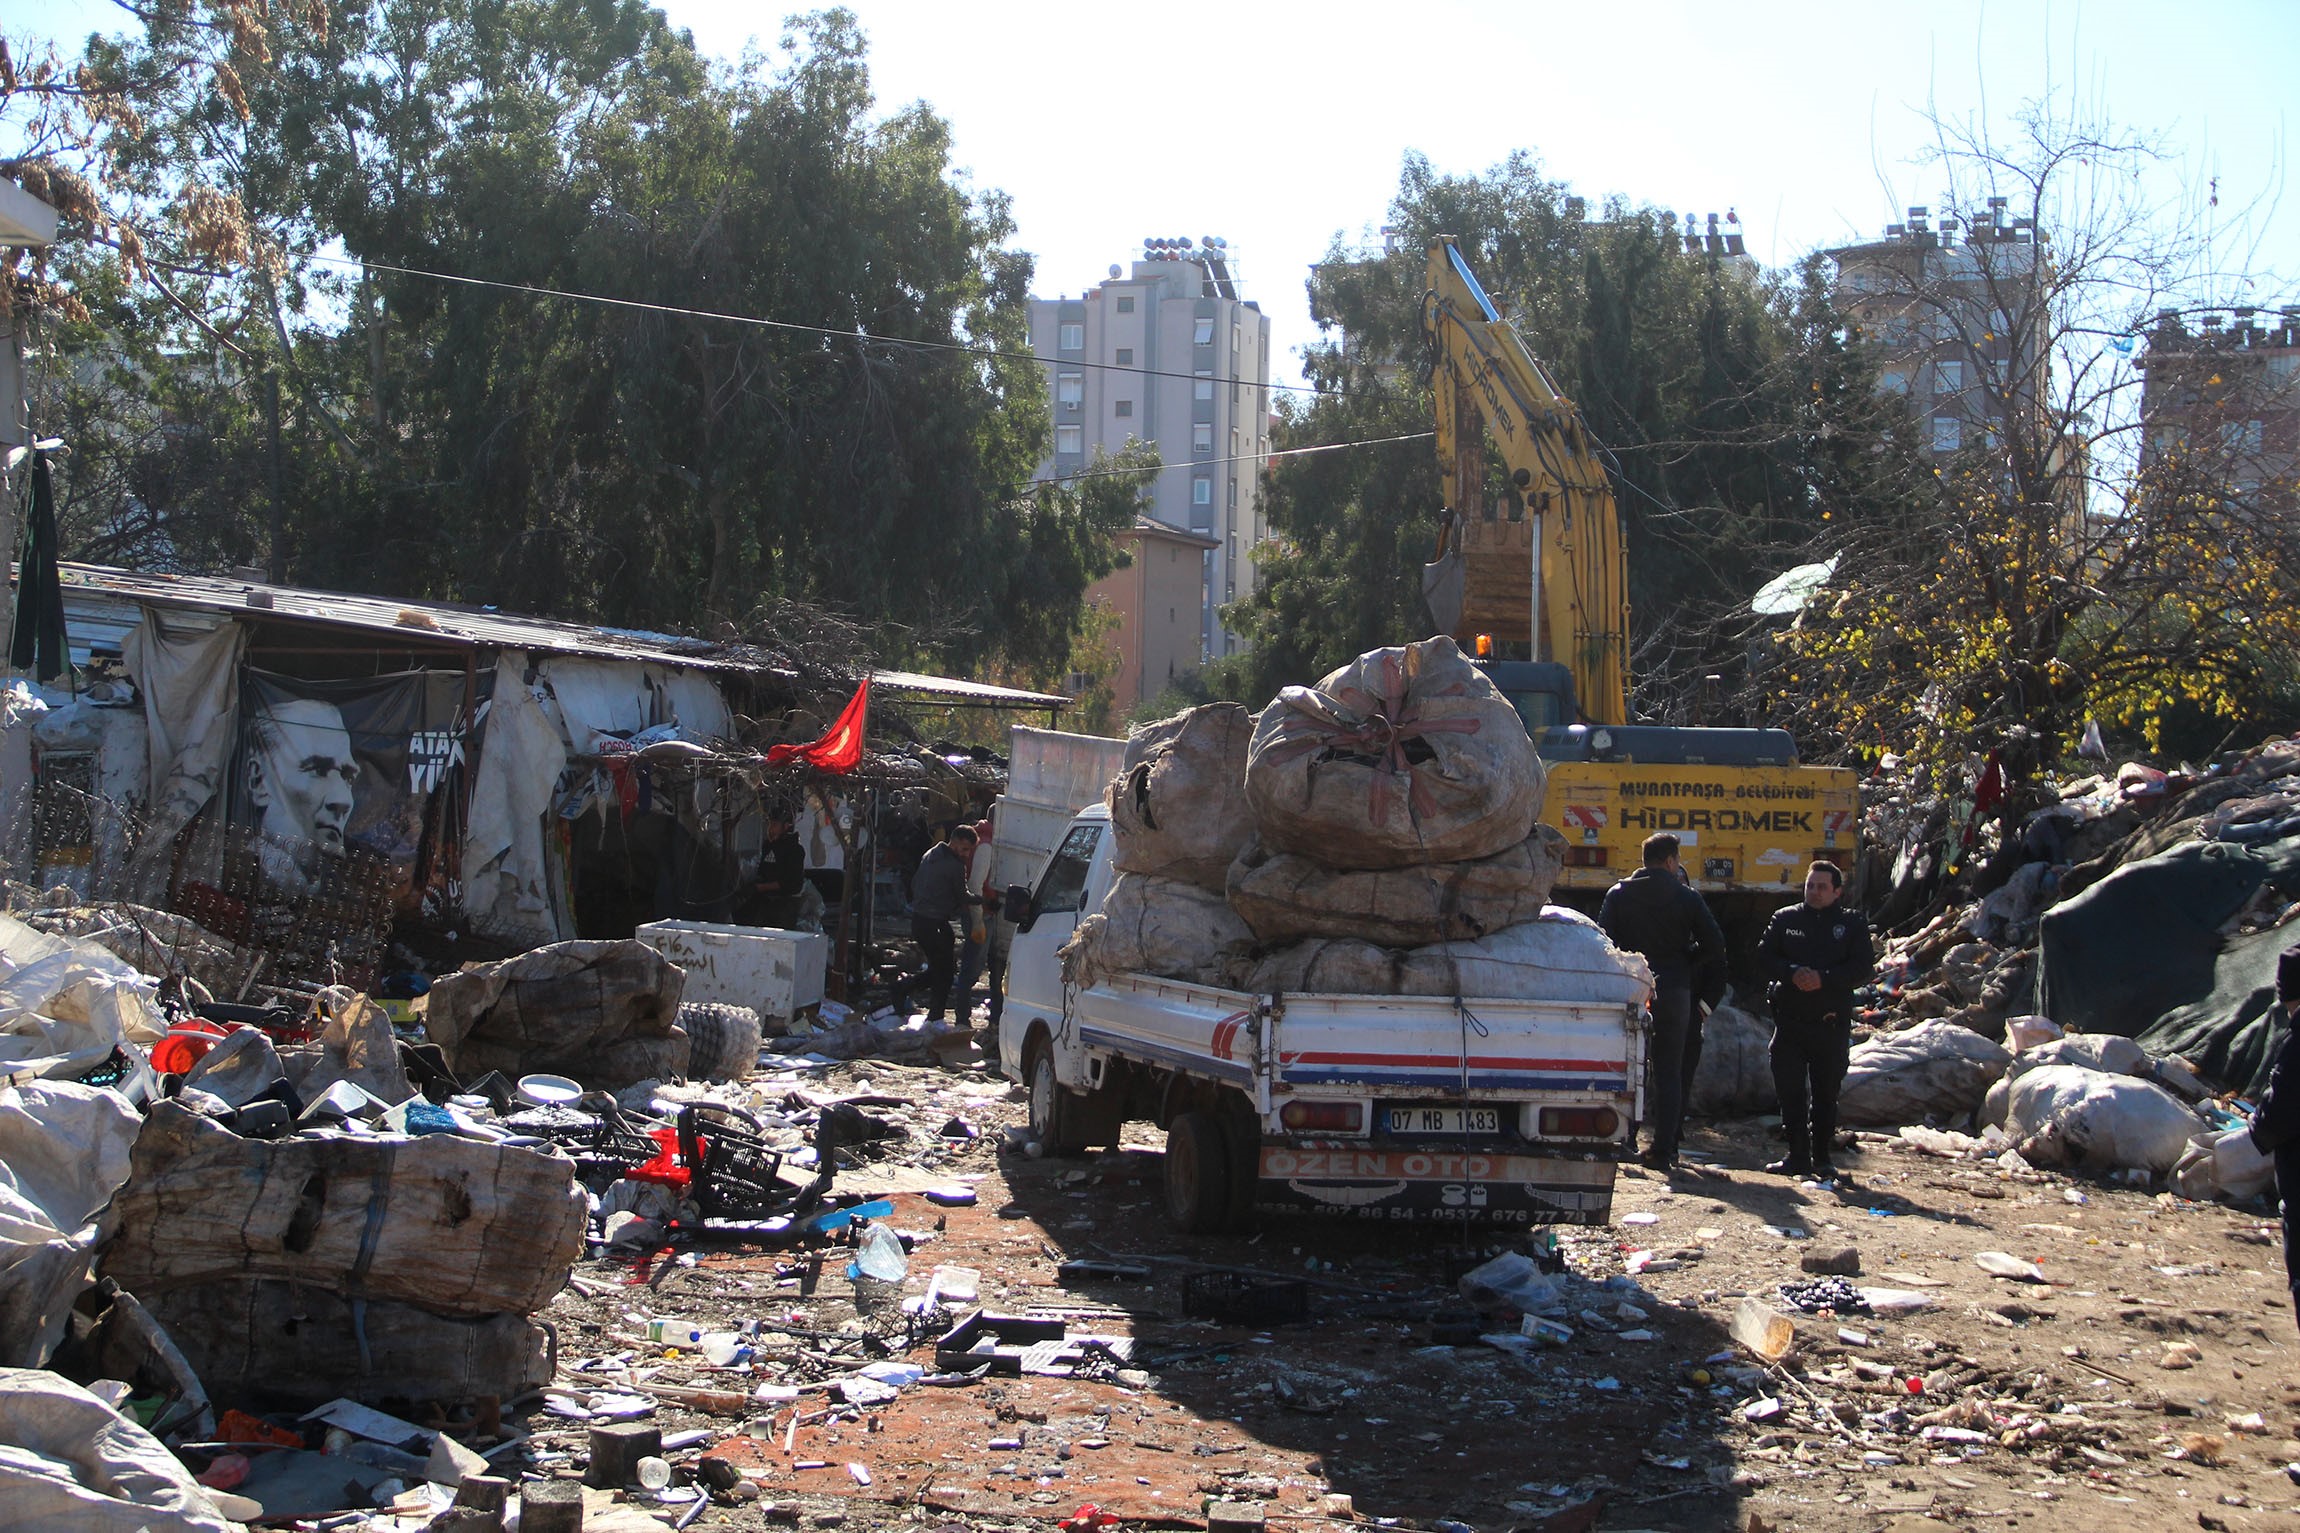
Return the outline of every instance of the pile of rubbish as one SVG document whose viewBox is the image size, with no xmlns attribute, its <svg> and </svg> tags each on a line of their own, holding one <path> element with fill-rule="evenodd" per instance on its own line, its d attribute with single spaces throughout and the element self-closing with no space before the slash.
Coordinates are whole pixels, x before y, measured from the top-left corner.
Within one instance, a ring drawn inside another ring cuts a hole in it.
<svg viewBox="0 0 2300 1533">
<path fill-rule="evenodd" d="M 1553 992 L 1562 974 L 1580 977 L 1593 1000 L 1640 999 L 1651 983 L 1642 959 L 1616 951 L 1587 919 L 1546 903 L 1562 867 L 1563 837 L 1537 820 L 1544 789 L 1543 767 L 1513 707 L 1446 637 L 1368 653 L 1310 687 L 1288 687 L 1257 717 L 1235 703 L 1207 704 L 1135 733 L 1106 797 L 1116 837 L 1115 878 L 1101 912 L 1084 920 L 1063 951 L 1065 980 L 1080 985 L 1131 972 L 1247 990 L 1444 996 L 1520 993 L 1533 969 Z"/>
<path fill-rule="evenodd" d="M 1896 1081 L 1930 1069 L 1945 1079 L 1857 1116 L 1848 1080 L 1847 1123 L 2031 1124 L 2024 1149 L 2041 1163 L 2175 1175 L 2184 1195 L 2254 1195 L 2263 1175 L 2232 1144 L 2215 1163 L 2198 1141 L 2244 1121 L 2272 1066 L 2287 1025 L 2273 998 L 2276 956 L 2300 936 L 2286 929 L 2300 913 L 2300 738 L 2275 738 L 2207 771 L 2167 772 L 2138 763 L 2057 787 L 2057 800 L 2023 818 L 2015 846 L 1999 846 L 1993 826 L 1973 826 L 1966 865 L 1992 869 L 1996 883 L 1973 897 L 1948 900 L 1881 944 L 1880 979 L 1863 1022 L 1876 1046 L 1924 1059 L 1887 1073 Z M 1883 777 L 1871 786 L 1868 835 L 1895 855 L 1887 914 L 1899 892 L 1922 882 L 1967 807 L 1922 798 L 1907 782 Z M 1762 1070 L 1733 1070 L 1737 1033 L 1728 1019 L 1719 1071 L 1704 1060 L 1711 1110 L 1764 1111 Z M 1974 1088 L 1993 1060 L 1972 1039 L 2011 1043 L 1993 1077 Z M 2071 1081 L 2068 1068 L 2117 1082 Z"/>
<path fill-rule="evenodd" d="M 504 1403 L 552 1384 L 557 1340 L 539 1320 L 584 1256 L 731 1238 L 771 1247 L 819 1240 L 857 1217 L 832 1180 L 888 1142 L 912 1140 L 915 1164 L 930 1165 L 954 1116 L 919 1125 L 800 1091 L 802 1066 L 759 1077 L 760 1021 L 742 1008 L 681 1006 L 682 973 L 641 942 L 559 944 L 440 978 L 414 1020 L 397 1024 L 378 1001 L 345 987 L 322 990 L 307 1012 L 211 1001 L 177 972 L 166 985 L 134 965 L 153 938 L 145 924 L 80 907 L 41 912 L 41 925 L 0 921 L 0 1431 L 24 1451 L 0 1467 L 0 1494 L 60 1526 L 210 1528 L 344 1505 L 385 1505 L 430 1483 L 440 1504 L 464 1487 L 501 1513 L 505 1485 L 464 1441 L 513 1443 L 495 1423 Z M 356 1402 L 405 1401 L 468 1405 L 460 1426 L 417 1426 Z M 692 1066 L 748 1084 L 679 1080 Z"/>
</svg>

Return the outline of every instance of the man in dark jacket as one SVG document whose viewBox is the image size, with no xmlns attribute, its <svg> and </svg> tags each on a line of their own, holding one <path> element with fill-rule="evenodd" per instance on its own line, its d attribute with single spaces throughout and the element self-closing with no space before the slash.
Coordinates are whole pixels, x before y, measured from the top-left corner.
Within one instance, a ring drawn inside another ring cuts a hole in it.
<svg viewBox="0 0 2300 1533">
<path fill-rule="evenodd" d="M 1688 885 L 1681 868 L 1679 837 L 1662 832 L 1646 839 L 1642 848 L 1644 867 L 1607 891 L 1598 919 L 1616 946 L 1643 955 L 1653 971 L 1652 1031 L 1649 1046 L 1651 1143 L 1640 1161 L 1650 1168 L 1666 1170 L 1675 1165 L 1684 1114 L 1685 1094 L 1699 1063 L 1702 1030 L 1695 1016 L 1696 1001 L 1711 1007 L 1721 998 L 1726 950 L 1723 934 L 1703 898 Z"/>
<path fill-rule="evenodd" d="M 777 807 L 767 812 L 759 864 L 754 889 L 760 897 L 760 924 L 776 928 L 788 928 L 797 918 L 799 898 L 804 886 L 804 849 L 795 831 L 790 811 Z"/>
<path fill-rule="evenodd" d="M 1768 995 L 1775 1022 L 1770 1058 L 1789 1146 L 1789 1156 L 1765 1168 L 1779 1174 L 1833 1179 L 1837 1174 L 1831 1162 L 1839 1091 L 1848 1066 L 1853 991 L 1873 975 L 1876 963 L 1869 931 L 1861 912 L 1838 908 L 1844 876 L 1834 864 L 1818 860 L 1809 866 L 1802 903 L 1776 911 L 1760 941 L 1758 970 L 1770 982 Z"/>
<path fill-rule="evenodd" d="M 968 859 L 978 839 L 971 825 L 961 825 L 924 855 L 914 876 L 911 895 L 913 934 L 927 962 L 926 984 L 929 994 L 928 1022 L 943 1020 L 954 976 L 955 942 L 950 922 L 974 902 L 965 887 Z"/>
<path fill-rule="evenodd" d="M 2295 1008 L 2300 1006 L 2300 945 L 2286 950 L 2279 957 L 2276 984 L 2277 999 L 2288 1029 L 2272 1072 L 2269 1088 L 2259 1102 L 2248 1131 L 2255 1148 L 2274 1157 L 2282 1213 L 2285 1260 L 2296 1311 L 2300 1311 L 2300 1244 L 2300 1218 L 2296 1218 L 2296 1203 L 2300 1203 L 2300 1048 L 2294 1044 L 2300 1032 L 2291 1025 Z"/>
</svg>

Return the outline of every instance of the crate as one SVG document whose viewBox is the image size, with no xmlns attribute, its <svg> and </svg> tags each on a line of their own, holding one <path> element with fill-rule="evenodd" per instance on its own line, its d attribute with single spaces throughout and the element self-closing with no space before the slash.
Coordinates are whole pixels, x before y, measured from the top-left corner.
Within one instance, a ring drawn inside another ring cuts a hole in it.
<svg viewBox="0 0 2300 1533">
<path fill-rule="evenodd" d="M 1183 1307 L 1186 1316 L 1226 1324 L 1257 1328 L 1304 1322 L 1308 1317 L 1309 1284 L 1299 1279 L 1270 1278 L 1219 1270 L 1187 1274 L 1183 1281 Z"/>
<path fill-rule="evenodd" d="M 830 941 L 824 934 L 696 921 L 660 921 L 638 926 L 633 934 L 685 973 L 681 1001 L 748 1007 L 764 1017 L 787 1018 L 823 999 Z"/>
<path fill-rule="evenodd" d="M 677 1134 L 681 1158 L 690 1169 L 692 1194 L 705 1218 L 753 1219 L 770 1217 L 791 1207 L 795 1193 L 779 1181 L 781 1154 L 767 1147 L 756 1120 L 732 1107 L 706 1103 L 685 1106 L 679 1114 Z"/>
</svg>

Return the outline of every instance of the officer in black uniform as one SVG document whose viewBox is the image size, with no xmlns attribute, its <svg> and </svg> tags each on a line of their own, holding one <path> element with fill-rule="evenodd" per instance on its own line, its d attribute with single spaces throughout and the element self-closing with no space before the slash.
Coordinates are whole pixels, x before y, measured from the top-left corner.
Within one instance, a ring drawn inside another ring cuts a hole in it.
<svg viewBox="0 0 2300 1533">
<path fill-rule="evenodd" d="M 1770 984 L 1768 993 L 1776 1027 L 1769 1054 L 1790 1149 L 1787 1157 L 1766 1167 L 1778 1175 L 1836 1177 L 1831 1161 L 1838 1095 L 1848 1064 L 1853 991 L 1874 974 L 1875 958 L 1869 930 L 1861 912 L 1838 908 L 1844 876 L 1834 864 L 1818 860 L 1809 866 L 1802 903 L 1775 912 L 1759 944 L 1758 967 Z"/>
<path fill-rule="evenodd" d="M 1652 1141 L 1641 1160 L 1647 1167 L 1665 1171 L 1675 1166 L 1684 1115 L 1685 1095 L 1699 1062 L 1703 1037 L 1695 1002 L 1712 1009 L 1722 997 L 1727 956 L 1725 938 L 1702 896 L 1688 885 L 1681 867 L 1681 843 L 1677 836 L 1660 832 L 1644 840 L 1642 870 L 1613 886 L 1603 899 L 1598 920 L 1616 946 L 1645 956 L 1652 971 L 1655 989 L 1651 1007 L 1653 1030 L 1649 1053 Z"/>
<path fill-rule="evenodd" d="M 2285 1259 L 2296 1310 L 2300 1310 L 2300 1208 L 2300 1043 L 2300 1030 L 2292 1026 L 2295 1009 L 2300 1007 L 2300 945 L 2280 953 L 2276 983 L 2277 1000 L 2286 1022 L 2286 1034 L 2272 1072 L 2269 1088 L 2259 1101 L 2248 1131 L 2255 1148 L 2274 1157 L 2282 1212 Z"/>
</svg>

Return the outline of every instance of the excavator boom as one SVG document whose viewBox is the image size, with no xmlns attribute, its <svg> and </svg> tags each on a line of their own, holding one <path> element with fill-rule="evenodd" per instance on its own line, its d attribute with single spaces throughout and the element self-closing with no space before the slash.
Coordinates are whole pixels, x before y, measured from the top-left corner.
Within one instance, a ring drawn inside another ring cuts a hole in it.
<svg viewBox="0 0 2300 1533">
<path fill-rule="evenodd" d="M 1441 237 L 1430 248 L 1423 320 L 1433 356 L 1437 449 L 1446 505 L 1436 560 L 1425 570 L 1425 591 L 1440 625 L 1467 651 L 1475 634 L 1526 647 L 1524 659 L 1560 661 L 1572 675 L 1580 711 L 1588 722 L 1616 724 L 1627 720 L 1629 615 L 1625 557 L 1616 499 L 1579 413 L 1478 283 L 1451 237 Z M 1487 433 L 1504 461 L 1507 484 L 1498 502 L 1487 495 Z"/>
</svg>

